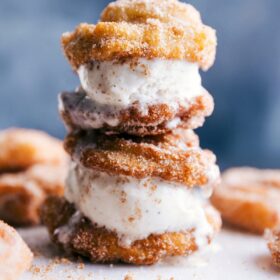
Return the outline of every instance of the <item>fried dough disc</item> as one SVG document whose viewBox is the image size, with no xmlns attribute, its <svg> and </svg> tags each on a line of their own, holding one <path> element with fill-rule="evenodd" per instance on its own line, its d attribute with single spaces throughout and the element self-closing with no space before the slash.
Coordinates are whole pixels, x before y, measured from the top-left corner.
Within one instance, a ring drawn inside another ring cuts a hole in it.
<svg viewBox="0 0 280 280">
<path fill-rule="evenodd" d="M 266 228 L 274 228 L 280 221 L 280 170 L 260 170 L 246 167 L 244 168 L 234 168 L 225 172 L 222 177 L 222 184 L 215 189 L 214 194 L 211 199 L 215 207 L 221 212 L 223 220 L 229 223 L 249 231 L 259 233 L 263 233 Z"/>
<path fill-rule="evenodd" d="M 191 5 L 175 0 L 136 0 L 132 1 L 126 0 L 119 0 L 109 4 L 104 10 L 101 15 L 100 20 L 104 22 L 118 22 L 145 23 L 150 19 L 157 19 L 161 21 L 166 23 L 171 22 L 186 22 L 184 23 L 193 22 L 201 25 L 201 18 L 199 12 Z"/>
<path fill-rule="evenodd" d="M 268 242 L 268 247 L 271 253 L 273 261 L 274 264 L 280 268 L 280 227 L 279 227 L 275 229 L 267 232 L 266 234 L 266 238 Z"/>
<path fill-rule="evenodd" d="M 140 136 L 163 134 L 177 127 L 181 127 L 190 129 L 194 129 L 202 125 L 206 117 L 212 114 L 214 107 L 214 102 L 212 97 L 206 90 L 191 103 L 187 103 L 179 106 L 176 110 L 169 104 L 164 103 L 160 104 L 150 105 L 145 112 L 136 104 L 127 109 L 118 111 L 116 115 L 114 110 L 108 106 L 98 106 L 94 101 L 89 99 L 83 91 L 79 90 L 78 92 L 70 93 L 65 92 L 60 95 L 60 113 L 65 123 L 70 130 L 77 129 L 96 129 L 96 122 L 99 126 L 100 121 L 105 120 L 102 124 L 103 130 L 108 130 Z M 111 119 L 117 119 L 117 124 L 111 125 Z"/>
<path fill-rule="evenodd" d="M 198 249 L 192 231 L 167 233 L 156 235 L 151 235 L 147 238 L 142 240 L 136 241 L 129 247 L 123 247 L 119 245 L 117 234 L 92 224 L 90 221 L 83 217 L 77 220 L 75 216 L 76 209 L 64 199 L 52 197 L 48 199 L 43 208 L 42 215 L 42 220 L 49 230 L 50 235 L 54 242 L 62 246 L 66 249 L 90 258 L 93 263 L 112 263 L 121 262 L 139 265 L 147 265 L 155 263 L 161 259 L 168 256 L 178 256 L 190 254 Z M 219 230 L 221 223 L 218 212 L 211 208 L 209 212 L 209 222 L 217 232 Z M 213 237 L 208 237 L 210 242 Z M 73 224 L 73 216 L 76 221 Z M 63 230 L 65 229 L 65 237 Z"/>
<path fill-rule="evenodd" d="M 62 148 L 62 145 L 60 141 L 50 136 L 43 132 L 35 130 L 28 129 L 12 128 L 0 132 L 0 172 L 10 170 L 16 170 L 26 168 L 34 164 L 41 163 L 55 163 L 61 162 L 61 158 L 65 158 L 65 154 Z"/>
<path fill-rule="evenodd" d="M 18 280 L 22 273 L 30 267 L 33 258 L 33 254 L 16 231 L 12 228 L 6 224 L 0 221 L 0 278 L 3 280 Z"/>
<path fill-rule="evenodd" d="M 202 69 L 206 70 L 212 66 L 215 58 L 217 41 L 215 31 L 202 23 L 199 13 L 192 6 L 181 3 L 178 1 L 148 1 L 118 1 L 108 6 L 104 11 L 101 17 L 101 22 L 94 25 L 84 23 L 79 25 L 73 33 L 65 33 L 62 37 L 62 43 L 65 54 L 74 69 L 93 60 L 109 60 L 135 57 L 173 59 L 185 59 L 190 62 L 198 63 Z"/>
<path fill-rule="evenodd" d="M 55 165 L 37 164 L 39 165 L 34 165 L 28 169 L 17 173 L 8 173 L 0 175 L 0 218 L 9 223 L 16 225 L 32 225 L 40 223 L 39 210 L 42 204 L 48 195 L 62 195 L 64 191 L 64 180 L 66 176 L 67 170 L 66 164 Z"/>
<path fill-rule="evenodd" d="M 26 129 L 21 129 L 13 128 L 0 132 L 0 218 L 9 223 L 17 225 L 27 225 L 39 223 L 39 217 L 38 210 L 48 194 L 54 194 L 58 195 L 63 193 L 64 183 L 64 179 L 66 176 L 67 155 L 63 149 L 62 142 L 41 131 Z"/>
<path fill-rule="evenodd" d="M 96 170 L 114 175 L 123 175 L 135 177 L 139 179 L 149 177 L 159 177 L 165 180 L 181 183 L 188 187 L 203 186 L 216 183 L 219 178 L 219 168 L 215 165 L 216 157 L 212 152 L 206 150 L 202 150 L 198 147 L 189 147 L 197 143 L 196 137 L 193 136 L 193 132 L 188 130 L 177 130 L 172 133 L 156 136 L 148 136 L 144 138 L 118 135 L 106 135 L 95 131 L 75 133 L 70 134 L 65 140 L 65 148 L 72 157 L 74 161 L 78 162 L 87 168 Z"/>
</svg>

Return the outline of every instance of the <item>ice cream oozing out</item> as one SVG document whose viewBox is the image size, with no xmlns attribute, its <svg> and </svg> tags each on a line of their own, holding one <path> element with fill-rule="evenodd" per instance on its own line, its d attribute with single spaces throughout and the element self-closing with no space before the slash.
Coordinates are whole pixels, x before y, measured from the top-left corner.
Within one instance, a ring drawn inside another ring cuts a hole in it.
<svg viewBox="0 0 280 280">
<path fill-rule="evenodd" d="M 75 204 L 76 208 L 94 224 L 105 228 L 118 234 L 120 244 L 124 246 L 129 246 L 133 241 L 145 239 L 151 234 L 162 234 L 166 232 L 176 232 L 193 230 L 197 246 L 203 246 L 208 242 L 208 238 L 213 235 L 213 228 L 209 223 L 206 216 L 204 208 L 207 199 L 211 194 L 211 192 L 196 188 L 189 189 L 179 184 L 168 182 L 158 178 L 150 178 L 140 179 L 124 176 L 114 176 L 104 173 L 87 169 L 73 162 L 69 173 L 66 186 L 65 196 L 68 201 Z"/>
</svg>

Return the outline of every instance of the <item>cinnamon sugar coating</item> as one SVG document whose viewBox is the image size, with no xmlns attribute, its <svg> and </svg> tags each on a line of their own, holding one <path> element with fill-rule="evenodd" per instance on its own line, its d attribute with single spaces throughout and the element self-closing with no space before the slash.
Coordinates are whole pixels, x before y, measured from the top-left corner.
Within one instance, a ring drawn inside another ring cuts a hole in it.
<svg viewBox="0 0 280 280">
<path fill-rule="evenodd" d="M 66 92 L 61 94 L 60 98 L 63 105 L 60 109 L 60 113 L 66 125 L 70 130 L 79 129 L 93 129 L 96 127 L 92 124 L 96 122 L 96 118 L 103 119 L 117 119 L 117 125 L 110 125 L 105 122 L 101 130 L 106 131 L 114 131 L 120 133 L 126 133 L 139 136 L 156 135 L 166 133 L 177 127 L 192 129 L 197 128 L 203 124 L 206 117 L 212 114 L 214 107 L 214 102 L 212 96 L 205 90 L 190 104 L 181 105 L 176 109 L 166 103 L 150 105 L 144 112 L 138 104 L 136 104 L 126 109 L 121 110 L 117 112 L 113 109 L 112 110 L 108 107 L 102 109 L 98 115 L 96 115 L 96 106 L 95 102 L 87 98 L 85 93 L 81 90 L 77 92 L 71 93 Z M 177 124 L 173 127 L 169 125 L 171 121 L 178 119 Z"/>
<path fill-rule="evenodd" d="M 223 220 L 242 229 L 257 233 L 262 234 L 266 228 L 273 228 L 280 223 L 280 210 L 279 206 L 280 196 L 280 170 L 261 170 L 253 168 L 231 168 L 222 175 L 222 185 L 217 186 L 211 199 L 213 204 L 221 213 Z"/>
<path fill-rule="evenodd" d="M 210 170 L 217 169 L 215 165 L 216 158 L 212 152 L 206 150 L 202 150 L 198 147 L 192 147 L 198 143 L 193 136 L 193 132 L 186 130 L 179 130 L 164 135 L 141 137 L 134 137 L 123 135 L 108 135 L 102 134 L 96 131 L 88 132 L 81 132 L 69 134 L 64 143 L 66 149 L 73 159 L 81 164 L 85 167 L 114 175 L 123 175 L 135 177 L 139 179 L 149 177 L 159 177 L 165 180 L 183 184 L 188 187 L 203 186 L 210 183 L 215 184 L 218 178 L 218 169 L 215 177 L 211 178 Z"/>
<path fill-rule="evenodd" d="M 271 253 L 272 259 L 274 264 L 280 268 L 280 227 L 279 227 L 267 233 L 267 237 L 266 235 L 268 243 L 267 244 L 269 249 Z"/>
<path fill-rule="evenodd" d="M 67 169 L 66 165 L 53 165 L 39 164 L 33 166 L 26 170 L 14 173 L 8 173 L 0 175 L 0 218 L 11 224 L 19 226 L 34 225 L 40 223 L 39 210 L 42 204 L 49 195 L 63 195 L 64 191 L 64 181 Z"/>
<path fill-rule="evenodd" d="M 16 225 L 28 225 L 37 224 L 40 222 L 38 210 L 45 199 L 49 194 L 62 195 L 64 187 L 64 179 L 66 176 L 68 156 L 63 149 L 62 142 L 50 136 L 43 132 L 29 129 L 18 129 L 14 128 L 0 132 L 0 218 L 9 223 Z"/>
<path fill-rule="evenodd" d="M 104 11 L 101 17 L 101 21 L 95 25 L 83 23 L 78 26 L 74 32 L 62 34 L 62 45 L 66 56 L 74 69 L 93 60 L 108 60 L 140 57 L 150 59 L 154 58 L 173 59 L 185 59 L 190 62 L 198 63 L 203 70 L 209 69 L 214 62 L 215 58 L 217 41 L 215 31 L 211 28 L 203 24 L 197 11 L 192 7 L 174 0 L 160 1 L 156 0 L 148 2 L 143 1 L 118 1 L 108 6 Z"/>
<path fill-rule="evenodd" d="M 41 131 L 29 129 L 15 128 L 11 128 L 6 130 L 2 130 L 0 133 L 0 172 L 4 170 L 15 170 L 19 169 L 26 168 L 34 164 L 45 163 L 51 163 L 55 164 L 61 162 L 61 158 L 65 157 L 65 154 L 62 148 L 62 143 L 58 140 Z"/>
<path fill-rule="evenodd" d="M 58 237 L 60 227 L 69 225 L 69 221 L 76 211 L 73 205 L 68 203 L 65 199 L 52 197 L 47 200 L 42 211 L 42 218 L 49 231 L 50 235 L 54 242 L 68 250 L 87 257 L 94 263 L 116 263 L 121 262 L 139 265 L 148 265 L 156 263 L 161 259 L 168 256 L 178 256 L 190 254 L 198 249 L 192 231 L 166 233 L 158 235 L 151 235 L 146 239 L 135 241 L 130 247 L 122 247 L 118 242 L 118 237 L 116 233 L 109 231 L 105 228 L 98 227 L 85 218 L 81 218 L 75 225 L 71 227 L 70 234 L 65 243 L 61 243 Z M 219 214 L 212 208 L 209 212 L 209 222 L 217 232 L 221 225 Z M 208 241 L 211 242 L 210 236 Z"/>
<path fill-rule="evenodd" d="M 16 231 L 16 230 L 4 223 L 5 222 L 0 221 L 0 278 L 3 280 L 18 280 L 22 273 L 30 267 L 33 257 L 32 253 L 20 236 Z"/>
<path fill-rule="evenodd" d="M 175 0 L 136 0 L 132 1 L 126 0 L 119 0 L 109 4 L 104 10 L 101 15 L 100 20 L 104 22 L 119 22 L 142 23 L 146 23 L 150 19 L 157 19 L 161 22 L 167 23 L 170 22 L 181 22 L 187 23 L 191 22 L 201 24 L 201 18 L 199 13 L 192 5 L 188 4 Z"/>
</svg>

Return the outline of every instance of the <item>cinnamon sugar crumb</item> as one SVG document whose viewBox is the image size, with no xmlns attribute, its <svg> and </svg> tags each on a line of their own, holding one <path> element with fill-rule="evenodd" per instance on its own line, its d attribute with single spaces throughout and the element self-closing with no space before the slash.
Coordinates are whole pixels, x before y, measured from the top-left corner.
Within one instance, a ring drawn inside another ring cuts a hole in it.
<svg viewBox="0 0 280 280">
<path fill-rule="evenodd" d="M 41 270 L 40 267 L 33 265 L 32 265 L 29 270 L 33 275 L 39 274 Z"/>
<path fill-rule="evenodd" d="M 129 273 L 126 275 L 125 276 L 123 280 L 134 280 L 135 279 L 133 275 L 130 273 Z"/>
<path fill-rule="evenodd" d="M 130 216 L 128 219 L 129 222 L 132 223 L 136 220 L 135 219 L 133 216 Z"/>
<path fill-rule="evenodd" d="M 124 202 L 125 204 L 127 200 L 127 196 L 125 192 L 123 191 L 121 191 L 120 196 L 120 202 L 124 204 Z"/>
<path fill-rule="evenodd" d="M 77 266 L 78 269 L 84 269 L 85 268 L 85 264 L 81 262 L 81 264 L 80 262 Z"/>
</svg>

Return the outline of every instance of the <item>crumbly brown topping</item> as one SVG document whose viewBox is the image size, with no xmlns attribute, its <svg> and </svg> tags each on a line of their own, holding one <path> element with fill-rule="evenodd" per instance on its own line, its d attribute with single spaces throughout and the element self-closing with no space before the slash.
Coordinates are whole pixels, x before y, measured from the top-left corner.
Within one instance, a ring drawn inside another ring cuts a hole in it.
<svg viewBox="0 0 280 280">
<path fill-rule="evenodd" d="M 79 25 L 74 32 L 62 34 L 62 43 L 65 54 L 74 69 L 93 60 L 110 60 L 128 58 L 143 57 L 149 59 L 155 58 L 174 59 L 185 59 L 191 62 L 196 62 L 205 70 L 212 66 L 215 58 L 217 42 L 215 32 L 213 29 L 203 24 L 197 10 L 191 6 L 174 0 L 167 0 L 163 1 L 155 0 L 151 1 L 140 0 L 136 1 L 117 1 L 109 5 L 104 11 L 101 16 L 101 21 L 95 25 L 88 24 L 84 23 Z"/>
<path fill-rule="evenodd" d="M 171 133 L 159 136 L 142 137 L 133 137 L 121 135 L 106 135 L 96 132 L 83 132 L 70 134 L 65 140 L 65 147 L 73 159 L 77 161 L 87 168 L 115 175 L 122 175 L 135 177 L 140 179 L 150 177 L 159 177 L 165 180 L 181 183 L 188 187 L 202 186 L 210 182 L 209 171 L 215 164 L 216 157 L 209 151 L 198 148 L 189 148 L 183 149 L 185 143 L 189 143 L 188 138 L 190 131 L 180 130 Z"/>
</svg>

